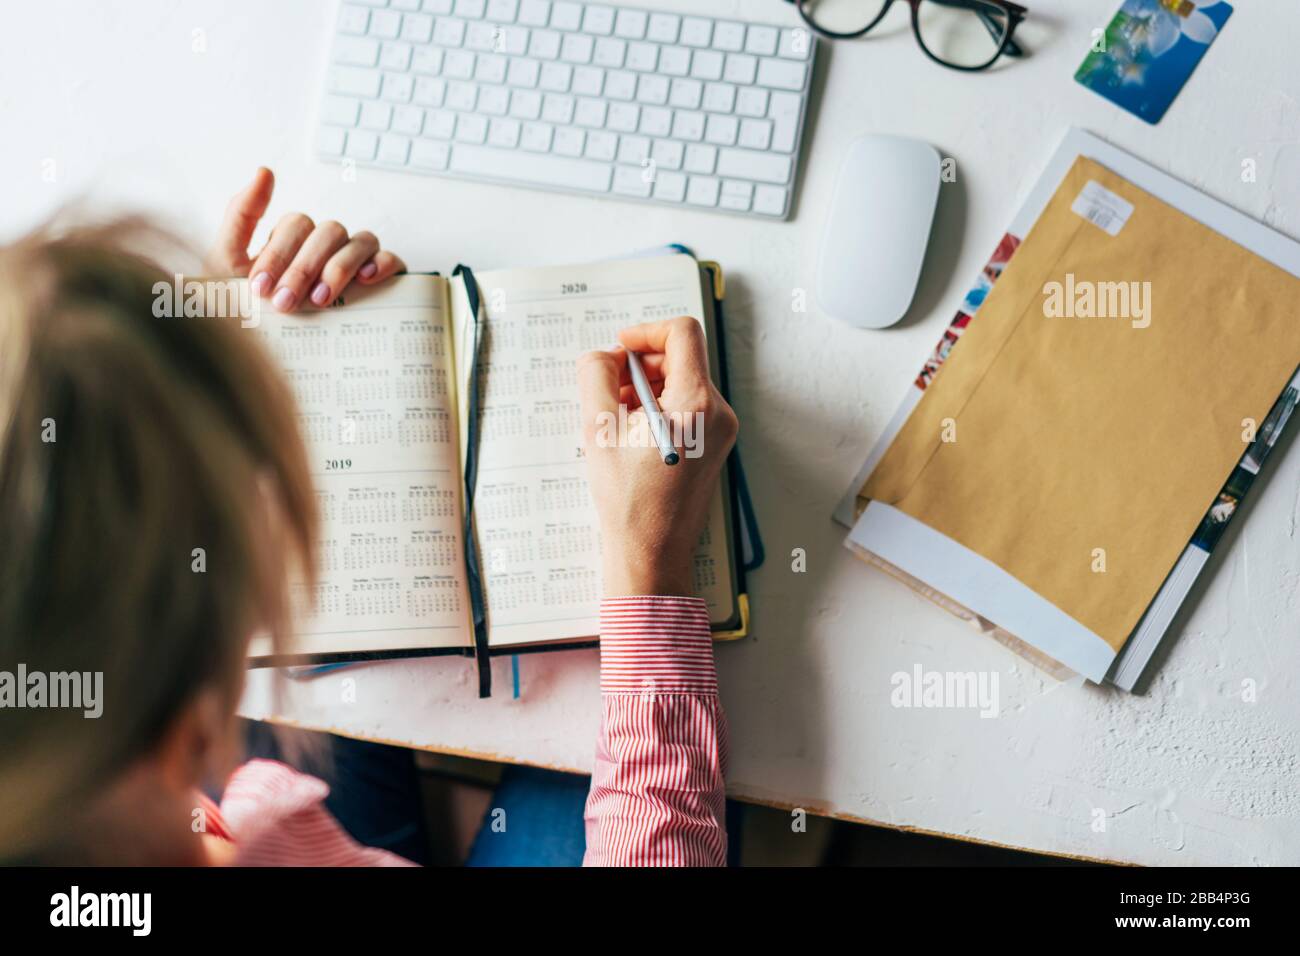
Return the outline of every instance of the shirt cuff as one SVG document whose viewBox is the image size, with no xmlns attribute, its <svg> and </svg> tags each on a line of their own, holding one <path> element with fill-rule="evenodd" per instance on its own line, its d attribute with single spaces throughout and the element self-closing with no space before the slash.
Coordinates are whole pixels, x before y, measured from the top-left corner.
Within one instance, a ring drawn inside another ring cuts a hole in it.
<svg viewBox="0 0 1300 956">
<path fill-rule="evenodd" d="M 717 685 L 709 616 L 705 602 L 701 598 L 670 596 L 630 596 L 603 599 L 601 607 L 601 689 L 603 694 L 694 694 L 717 695 Z"/>
</svg>

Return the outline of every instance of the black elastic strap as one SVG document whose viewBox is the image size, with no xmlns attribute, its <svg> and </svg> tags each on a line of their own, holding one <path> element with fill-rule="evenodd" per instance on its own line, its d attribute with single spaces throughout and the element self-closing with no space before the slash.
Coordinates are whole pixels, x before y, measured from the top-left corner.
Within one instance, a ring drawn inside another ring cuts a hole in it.
<svg viewBox="0 0 1300 956">
<path fill-rule="evenodd" d="M 482 337 L 479 290 L 471 268 L 458 264 L 451 274 L 462 278 L 473 320 L 473 336 L 469 357 L 468 403 L 465 470 L 464 475 L 464 548 L 474 630 L 474 650 L 479 681 L 479 698 L 491 697 L 491 662 L 489 651 L 484 594 L 479 555 L 474 529 L 473 507 L 476 484 L 480 430 L 479 415 L 479 359 Z"/>
</svg>

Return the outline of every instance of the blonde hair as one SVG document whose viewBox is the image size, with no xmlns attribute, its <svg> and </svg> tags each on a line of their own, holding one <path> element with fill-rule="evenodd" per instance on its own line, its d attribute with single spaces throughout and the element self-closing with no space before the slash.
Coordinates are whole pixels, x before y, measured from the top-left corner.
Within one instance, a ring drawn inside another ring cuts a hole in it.
<svg viewBox="0 0 1300 956">
<path fill-rule="evenodd" d="M 47 227 L 0 251 L 0 670 L 103 673 L 102 716 L 89 720 L 80 709 L 0 709 L 0 860 L 33 851 L 58 832 L 60 821 L 151 748 L 195 695 L 216 686 L 234 714 L 249 635 L 264 630 L 282 647 L 289 623 L 289 574 L 315 579 L 316 506 L 293 399 L 256 333 L 230 318 L 155 318 L 153 286 L 172 277 L 137 249 L 169 239 L 138 219 L 67 231 Z"/>
</svg>

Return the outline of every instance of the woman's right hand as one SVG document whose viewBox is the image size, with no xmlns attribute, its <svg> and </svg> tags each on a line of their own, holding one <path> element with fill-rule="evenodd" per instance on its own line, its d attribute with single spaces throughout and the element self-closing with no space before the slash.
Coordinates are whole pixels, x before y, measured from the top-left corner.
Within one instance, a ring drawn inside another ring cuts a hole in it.
<svg viewBox="0 0 1300 956">
<path fill-rule="evenodd" d="M 692 556 L 703 530 L 718 477 L 738 432 L 738 417 L 711 382 L 703 327 L 694 318 L 682 317 L 620 330 L 618 348 L 587 353 L 578 360 L 578 378 L 589 480 L 601 527 L 605 595 L 693 595 Z M 637 351 L 682 455 L 679 464 L 666 465 L 653 441 L 628 373 L 627 351 Z M 627 409 L 627 429 L 620 433 L 620 405 Z"/>
</svg>

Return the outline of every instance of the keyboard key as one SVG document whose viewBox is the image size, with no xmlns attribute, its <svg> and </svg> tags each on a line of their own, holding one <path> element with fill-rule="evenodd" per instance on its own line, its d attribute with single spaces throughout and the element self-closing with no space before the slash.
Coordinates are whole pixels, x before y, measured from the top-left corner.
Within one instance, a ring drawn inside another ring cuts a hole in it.
<svg viewBox="0 0 1300 956">
<path fill-rule="evenodd" d="M 318 129 L 316 142 L 317 152 L 328 156 L 340 156 L 344 151 L 344 146 L 347 134 L 345 130 L 336 126 L 324 126 Z"/>
<path fill-rule="evenodd" d="M 744 49 L 745 33 L 745 26 L 739 23 L 727 22 L 720 22 L 715 24 L 712 45 L 716 49 L 728 52 L 738 52 Z"/>
<path fill-rule="evenodd" d="M 412 56 L 412 47 L 408 44 L 387 42 L 382 45 L 380 56 L 380 65 L 383 69 L 392 71 L 405 72 L 409 70 Z"/>
<path fill-rule="evenodd" d="M 768 102 L 768 92 L 762 88 L 749 87 L 738 90 L 735 112 L 743 116 L 756 117 L 760 118 L 767 116 Z"/>
<path fill-rule="evenodd" d="M 711 21 L 703 18 L 693 17 L 684 17 L 681 22 L 680 41 L 684 45 L 694 47 L 708 47 L 711 41 L 713 25 Z"/>
<path fill-rule="evenodd" d="M 644 134 L 654 137 L 663 137 L 670 135 L 672 124 L 672 113 L 671 109 L 648 106 L 642 109 L 639 131 Z"/>
<path fill-rule="evenodd" d="M 393 131 L 408 136 L 418 136 L 422 130 L 424 115 L 424 111 L 417 107 L 404 106 L 396 109 L 393 115 L 391 127 Z"/>
<path fill-rule="evenodd" d="M 757 81 L 759 85 L 784 90 L 802 90 L 807 70 L 806 64 L 773 59 L 762 59 L 759 63 Z"/>
<path fill-rule="evenodd" d="M 442 140 L 450 140 L 454 134 L 456 122 L 456 114 L 447 110 L 438 109 L 426 111 L 425 121 L 422 136 Z"/>
<path fill-rule="evenodd" d="M 454 0 L 423 0 L 422 5 L 423 10 L 434 15 L 448 15 L 452 13 Z"/>
<path fill-rule="evenodd" d="M 413 43 L 428 43 L 432 36 L 434 22 L 432 17 L 424 14 L 409 14 L 403 17 L 400 36 L 403 40 Z"/>
<path fill-rule="evenodd" d="M 573 158 L 531 154 L 482 146 L 472 146 L 457 144 L 452 152 L 450 167 L 452 171 L 470 175 L 525 182 L 540 185 L 599 192 L 608 192 L 612 177 L 612 168 L 602 163 Z"/>
<path fill-rule="evenodd" d="M 542 64 L 539 79 L 539 87 L 544 90 L 556 92 L 568 92 L 572 81 L 573 73 L 573 68 L 567 64 L 550 62 Z"/>
<path fill-rule="evenodd" d="M 550 21 L 550 26 L 554 29 L 565 31 L 575 31 L 580 29 L 583 10 L 580 4 L 558 0 L 552 6 Z"/>
<path fill-rule="evenodd" d="M 321 115 L 322 121 L 328 125 L 351 127 L 357 124 L 360 108 L 360 101 L 351 98 L 328 95 L 324 99 Z"/>
<path fill-rule="evenodd" d="M 557 155 L 576 157 L 581 156 L 585 147 L 586 133 L 583 129 L 561 126 L 556 129 L 553 145 L 553 150 Z"/>
<path fill-rule="evenodd" d="M 592 61 L 597 65 L 609 68 L 621 68 L 624 64 L 627 47 L 626 41 L 611 37 L 603 37 L 595 42 Z"/>
<path fill-rule="evenodd" d="M 602 131 L 592 131 L 587 133 L 586 155 L 591 158 L 612 163 L 615 157 L 618 137 L 614 134 Z"/>
<path fill-rule="evenodd" d="M 661 73 L 671 76 L 686 76 L 690 73 L 691 51 L 678 47 L 665 47 L 660 50 L 659 59 L 659 69 Z"/>
<path fill-rule="evenodd" d="M 518 22 L 525 25 L 541 27 L 547 25 L 550 14 L 550 0 L 522 0 L 518 17 Z"/>
<path fill-rule="evenodd" d="M 703 138 L 705 123 L 705 117 L 702 113 L 680 110 L 675 112 L 672 135 L 676 139 L 690 141 L 698 141 Z"/>
<path fill-rule="evenodd" d="M 542 95 L 532 90 L 518 90 L 512 95 L 509 113 L 516 118 L 528 120 L 537 120 L 540 116 Z"/>
<path fill-rule="evenodd" d="M 793 152 L 798 135 L 801 100 L 797 95 L 786 93 L 771 93 L 768 116 L 773 122 L 774 126 L 773 130 L 772 149 L 786 153 Z"/>
<path fill-rule="evenodd" d="M 705 88 L 702 102 L 703 108 L 711 112 L 728 113 L 733 112 L 737 92 L 735 87 L 729 84 L 717 83 L 710 83 Z"/>
<path fill-rule="evenodd" d="M 691 76 L 705 80 L 719 80 L 723 76 L 724 56 L 716 51 L 710 50 L 700 50 L 695 53 L 692 60 L 691 71 Z"/>
<path fill-rule="evenodd" d="M 510 95 L 509 89 L 498 86 L 480 86 L 477 107 L 478 111 L 491 116 L 502 116 L 507 113 Z"/>
<path fill-rule="evenodd" d="M 741 120 L 737 145 L 749 149 L 766 150 L 771 146 L 772 130 L 772 123 L 766 120 L 750 119 Z"/>
<path fill-rule="evenodd" d="M 562 35 L 554 31 L 548 30 L 533 30 L 531 36 L 528 49 L 529 56 L 545 60 L 553 60 L 559 57 L 562 41 Z"/>
<path fill-rule="evenodd" d="M 446 169 L 450 150 L 449 146 L 444 142 L 438 142 L 422 139 L 413 143 L 410 158 L 411 165 L 420 168 L 441 171 Z"/>
<path fill-rule="evenodd" d="M 728 177 L 782 185 L 790 181 L 792 170 L 792 161 L 790 157 L 755 151 L 738 149 L 723 149 L 719 151 L 717 169 L 719 174 Z"/>
<path fill-rule="evenodd" d="M 604 95 L 610 99 L 628 101 L 634 99 L 637 83 L 636 75 L 626 71 L 618 70 L 611 70 L 606 73 L 604 85 Z"/>
<path fill-rule="evenodd" d="M 411 100 L 413 90 L 414 80 L 411 75 L 402 73 L 385 73 L 383 79 L 382 95 L 383 99 L 393 102 L 407 103 Z"/>
<path fill-rule="evenodd" d="M 611 7 L 591 5 L 586 7 L 582 24 L 582 31 L 589 33 L 606 36 L 613 32 L 614 26 L 615 11 Z"/>
<path fill-rule="evenodd" d="M 714 114 L 709 116 L 707 120 L 705 137 L 706 141 L 715 145 L 730 146 L 735 144 L 738 131 L 738 120 L 733 116 Z"/>
<path fill-rule="evenodd" d="M 495 52 L 513 56 L 524 56 L 530 45 L 530 32 L 527 28 L 516 26 L 498 27 L 499 32 L 494 48 Z"/>
<path fill-rule="evenodd" d="M 625 39 L 641 40 L 646 34 L 648 18 L 646 12 L 620 9 L 617 13 L 614 31 L 615 35 Z"/>
<path fill-rule="evenodd" d="M 519 142 L 522 127 L 520 121 L 510 118 L 498 118 L 492 120 L 489 125 L 488 144 L 494 146 L 506 148 L 515 148 Z"/>
<path fill-rule="evenodd" d="M 641 72 L 651 72 L 655 70 L 659 60 L 659 48 L 651 43 L 635 42 L 628 45 L 626 63 L 627 68 Z"/>
<path fill-rule="evenodd" d="M 387 103 L 370 101 L 363 104 L 361 109 L 359 125 L 363 128 L 371 130 L 383 131 L 388 129 L 391 122 L 393 107 Z"/>
<path fill-rule="evenodd" d="M 442 69 L 444 53 L 440 48 L 432 47 L 423 47 L 415 50 L 411 68 L 413 72 L 432 75 L 440 73 Z"/>
<path fill-rule="evenodd" d="M 338 26 L 341 33 L 360 36 L 365 34 L 367 30 L 370 12 L 364 8 L 345 3 L 341 5 L 339 15 Z"/>
<path fill-rule="evenodd" d="M 537 122 L 524 123 L 520 143 L 521 147 L 526 150 L 544 153 L 549 151 L 551 147 L 554 129 L 550 124 Z"/>
<path fill-rule="evenodd" d="M 378 63 L 380 45 L 379 41 L 362 37 L 340 36 L 335 39 L 333 50 L 333 61 L 342 65 L 372 67 Z"/>
<path fill-rule="evenodd" d="M 403 136 L 389 135 L 383 135 L 380 140 L 377 159 L 381 162 L 396 165 L 405 165 L 409 154 L 410 140 Z"/>
<path fill-rule="evenodd" d="M 679 172 L 667 171 L 657 167 L 655 176 L 654 193 L 654 198 L 672 202 L 682 202 L 685 198 L 687 183 L 687 177 Z"/>
<path fill-rule="evenodd" d="M 386 10 L 376 10 L 371 12 L 368 32 L 370 36 L 382 39 L 396 39 L 400 34 L 401 14 Z"/>
<path fill-rule="evenodd" d="M 606 101 L 584 97 L 577 100 L 574 122 L 580 126 L 595 128 L 604 128 L 607 109 Z"/>
<path fill-rule="evenodd" d="M 445 77 L 456 79 L 467 79 L 472 78 L 476 59 L 475 54 L 459 50 L 451 50 L 445 54 L 442 73 Z"/>
<path fill-rule="evenodd" d="M 784 215 L 786 203 L 787 191 L 773 186 L 760 185 L 756 188 L 752 207 L 755 212 L 767 215 L 778 216 Z"/>
<path fill-rule="evenodd" d="M 486 4 L 486 0 L 455 0 L 455 6 L 454 11 L 457 16 L 463 17 L 469 19 L 477 19 L 482 18 L 485 12 Z"/>
<path fill-rule="evenodd" d="M 447 107 L 460 112 L 467 112 L 473 110 L 477 103 L 478 87 L 472 83 L 464 82 L 454 82 L 447 85 L 445 101 Z"/>
<path fill-rule="evenodd" d="M 671 169 L 680 169 L 683 161 L 684 146 L 680 141 L 665 139 L 661 139 L 654 142 L 651 154 L 652 158 L 659 167 Z"/>
<path fill-rule="evenodd" d="M 605 77 L 605 72 L 602 68 L 590 67 L 575 67 L 573 71 L 572 93 L 589 96 L 598 96 L 603 92 Z"/>
<path fill-rule="evenodd" d="M 777 54 L 779 31 L 775 28 L 766 26 L 752 25 L 748 27 L 745 48 L 746 52 L 762 56 L 771 56 Z"/>
<path fill-rule="evenodd" d="M 758 60 L 749 54 L 731 54 L 727 56 L 724 77 L 728 82 L 747 86 L 755 82 Z"/>
<path fill-rule="evenodd" d="M 370 98 L 378 96 L 381 85 L 381 75 L 378 71 L 347 67 L 335 67 L 330 71 L 329 88 L 333 93 Z"/>
<path fill-rule="evenodd" d="M 594 48 L 594 40 L 591 36 L 583 34 L 565 34 L 562 41 L 560 58 L 568 62 L 585 64 L 591 62 L 592 55 Z"/>
<path fill-rule="evenodd" d="M 562 95 L 548 94 L 543 98 L 542 118 L 550 123 L 566 126 L 572 122 L 575 109 L 575 101 L 573 97 Z"/>
<path fill-rule="evenodd" d="M 644 136 L 626 135 L 620 138 L 617 156 L 618 162 L 640 165 L 650 158 L 651 141 Z"/>
<path fill-rule="evenodd" d="M 612 189 L 616 194 L 640 198 L 649 198 L 653 187 L 653 175 L 651 169 L 644 169 L 639 166 L 619 166 L 614 171 Z"/>
<path fill-rule="evenodd" d="M 482 21 L 468 23 L 465 31 L 464 46 L 469 49 L 481 52 L 496 51 L 502 35 L 498 26 Z"/>
<path fill-rule="evenodd" d="M 346 155 L 351 158 L 363 160 L 372 160 L 375 156 L 378 145 L 378 137 L 375 133 L 358 130 L 354 130 L 347 133 Z"/>
<path fill-rule="evenodd" d="M 455 137 L 456 141 L 480 144 L 486 140 L 488 122 L 484 117 L 476 115 L 467 115 L 463 114 L 458 117 L 456 126 Z"/>
<path fill-rule="evenodd" d="M 539 79 L 540 71 L 540 66 L 537 61 L 517 58 L 511 58 L 506 81 L 512 86 L 531 88 L 536 87 Z"/>
<path fill-rule="evenodd" d="M 442 47 L 459 47 L 463 42 L 465 34 L 465 21 L 451 19 L 438 19 L 435 24 L 433 42 Z"/>
<path fill-rule="evenodd" d="M 719 205 L 723 208 L 738 211 L 748 211 L 751 205 L 754 188 L 752 183 L 730 180 L 724 180 L 721 187 Z"/>
<path fill-rule="evenodd" d="M 777 54 L 783 58 L 799 60 L 807 60 L 811 52 L 812 40 L 810 33 L 806 28 L 801 27 L 781 31 Z"/>
<path fill-rule="evenodd" d="M 501 23 L 513 23 L 518 13 L 518 0 L 488 0 L 485 16 L 489 20 Z"/>
<path fill-rule="evenodd" d="M 636 104 L 622 103 L 612 103 L 609 107 L 606 123 L 608 129 L 620 132 L 632 132 L 636 130 L 639 122 L 640 114 L 640 109 Z"/>
<path fill-rule="evenodd" d="M 686 148 L 683 166 L 687 172 L 708 174 L 714 172 L 718 152 L 716 148 L 708 145 L 692 144 Z"/>
<path fill-rule="evenodd" d="M 710 207 L 716 206 L 719 196 L 720 184 L 717 179 L 697 176 L 691 176 L 687 190 L 686 199 L 687 204 Z"/>
<path fill-rule="evenodd" d="M 508 64 L 521 61 L 512 61 L 503 56 L 492 54 L 478 56 L 475 69 L 474 78 L 481 82 L 500 84 L 505 81 Z"/>
<path fill-rule="evenodd" d="M 680 17 L 674 14 L 662 13 L 652 13 L 649 18 L 647 33 L 647 38 L 656 42 L 666 44 L 677 43 L 680 25 Z"/>
<path fill-rule="evenodd" d="M 672 106 L 684 109 L 695 109 L 700 107 L 703 89 L 702 84 L 696 80 L 686 79 L 676 79 L 672 81 L 669 101 Z"/>
<path fill-rule="evenodd" d="M 430 77 L 421 76 L 416 79 L 413 95 L 413 102 L 426 107 L 438 107 L 444 103 L 446 88 L 446 81 L 439 77 Z"/>
</svg>

